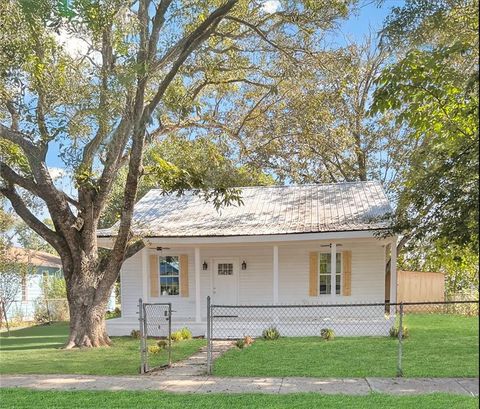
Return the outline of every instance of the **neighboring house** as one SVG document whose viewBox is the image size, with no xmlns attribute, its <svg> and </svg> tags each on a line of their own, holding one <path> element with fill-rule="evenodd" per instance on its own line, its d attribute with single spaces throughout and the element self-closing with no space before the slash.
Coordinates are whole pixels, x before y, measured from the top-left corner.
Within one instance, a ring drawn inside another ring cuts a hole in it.
<svg viewBox="0 0 480 409">
<path fill-rule="evenodd" d="M 243 205 L 225 207 L 218 211 L 195 192 L 190 191 L 181 196 L 164 194 L 159 190 L 152 190 L 135 205 L 133 232 L 144 237 L 146 247 L 125 262 L 121 270 L 121 291 L 122 317 L 106 322 L 111 335 L 125 335 L 138 326 L 138 298 L 148 303 L 170 302 L 174 311 L 172 322 L 173 329 L 187 325 L 196 335 L 204 335 L 206 328 L 206 299 L 210 295 L 214 304 L 242 305 L 279 304 L 384 303 L 385 299 L 385 269 L 388 252 L 392 251 L 390 300 L 394 303 L 396 295 L 396 245 L 396 237 L 380 238 L 388 225 L 391 209 L 381 184 L 377 182 L 354 182 L 334 184 L 256 187 L 241 188 Z M 111 247 L 117 226 L 99 231 L 99 245 Z M 383 318 L 385 309 L 382 305 L 377 312 Z"/>
<path fill-rule="evenodd" d="M 29 321 L 34 319 L 36 303 L 40 301 L 43 297 L 42 286 L 45 279 L 52 278 L 63 278 L 61 258 L 57 256 L 49 253 L 16 247 L 9 248 L 9 255 L 13 261 L 26 265 L 26 273 L 22 278 L 21 284 L 16 299 L 7 312 L 8 319 L 20 319 Z M 110 298 L 108 309 L 114 310 L 115 306 L 115 300 L 114 295 Z"/>
<path fill-rule="evenodd" d="M 47 277 L 56 278 L 62 277 L 62 266 L 60 257 L 44 252 L 16 247 L 9 248 L 9 255 L 12 261 L 26 265 L 26 273 L 22 278 L 21 284 L 16 299 L 7 312 L 7 316 L 11 319 L 33 320 L 35 311 L 35 302 L 42 297 L 42 286 L 44 281 Z"/>
</svg>

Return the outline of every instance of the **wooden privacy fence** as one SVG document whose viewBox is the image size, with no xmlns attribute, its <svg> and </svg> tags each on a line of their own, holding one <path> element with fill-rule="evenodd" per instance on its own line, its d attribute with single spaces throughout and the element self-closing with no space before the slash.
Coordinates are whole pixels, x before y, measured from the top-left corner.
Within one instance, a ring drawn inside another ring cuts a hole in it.
<svg viewBox="0 0 480 409">
<path fill-rule="evenodd" d="M 443 273 L 433 272 L 398 271 L 397 298 L 397 302 L 406 302 L 445 301 L 445 279 Z M 410 306 L 407 308 L 411 311 L 416 307 L 414 306 Z"/>
</svg>

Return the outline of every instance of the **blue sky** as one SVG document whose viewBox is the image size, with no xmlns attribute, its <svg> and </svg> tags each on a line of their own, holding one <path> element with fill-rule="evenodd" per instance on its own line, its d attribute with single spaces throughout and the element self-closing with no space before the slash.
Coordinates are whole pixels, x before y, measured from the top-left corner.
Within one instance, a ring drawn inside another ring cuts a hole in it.
<svg viewBox="0 0 480 409">
<path fill-rule="evenodd" d="M 400 6 L 404 4 L 404 0 L 384 0 L 380 6 L 378 6 L 379 1 L 369 0 L 361 0 L 359 4 L 359 12 L 349 18 L 349 19 L 342 23 L 341 28 L 342 33 L 355 39 L 360 39 L 368 33 L 370 29 L 374 32 L 378 32 L 382 27 L 384 20 L 390 12 L 391 8 L 396 6 Z"/>
</svg>

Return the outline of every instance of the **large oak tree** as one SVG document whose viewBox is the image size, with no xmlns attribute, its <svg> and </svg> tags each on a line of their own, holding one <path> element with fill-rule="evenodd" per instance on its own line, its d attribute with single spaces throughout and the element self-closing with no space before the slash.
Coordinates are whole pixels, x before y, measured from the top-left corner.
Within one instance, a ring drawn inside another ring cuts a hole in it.
<svg viewBox="0 0 480 409">
<path fill-rule="evenodd" d="M 313 44 L 320 28 L 329 28 L 335 19 L 348 13 L 347 1 L 316 2 L 312 1 L 180 0 L 75 0 L 67 2 L 52 1 L 6 0 L 0 4 L 1 35 L 0 70 L 0 141 L 2 152 L 0 167 L 1 182 L 0 191 L 9 201 L 17 214 L 58 252 L 62 260 L 70 309 L 70 334 L 66 347 L 108 345 L 110 341 L 105 329 L 104 312 L 109 295 L 124 260 L 144 245 L 132 235 L 132 214 L 140 178 L 146 172 L 141 162 L 146 144 L 197 109 L 202 96 L 216 87 L 251 85 L 269 86 L 262 82 L 262 73 L 278 53 L 291 54 L 293 59 L 303 48 Z M 123 200 L 115 241 L 111 250 L 104 255 L 98 251 L 97 228 L 117 173 L 122 166 L 127 166 Z M 46 160 L 53 150 L 73 176 L 76 193 L 72 196 L 56 187 Z M 53 223 L 53 229 L 40 221 L 29 205 L 31 197 L 44 202 Z M 182 187 L 204 185 L 182 173 Z M 168 164 L 160 160 L 160 174 L 170 177 Z"/>
</svg>

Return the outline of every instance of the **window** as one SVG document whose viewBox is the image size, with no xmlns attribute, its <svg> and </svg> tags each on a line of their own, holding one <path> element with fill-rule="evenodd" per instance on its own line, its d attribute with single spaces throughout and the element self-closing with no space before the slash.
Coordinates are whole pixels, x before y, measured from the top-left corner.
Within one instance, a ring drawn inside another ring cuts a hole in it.
<svg viewBox="0 0 480 409">
<path fill-rule="evenodd" d="M 22 274 L 21 281 L 22 300 L 23 301 L 27 301 L 28 299 L 28 294 L 27 279 L 26 274 Z"/>
<path fill-rule="evenodd" d="M 231 263 L 219 263 L 218 266 L 218 275 L 233 275 L 233 264 Z"/>
<path fill-rule="evenodd" d="M 331 253 L 319 253 L 319 294 L 322 295 L 327 294 L 331 294 L 331 282 L 332 278 L 331 257 Z M 335 285 L 336 289 L 336 293 L 338 296 L 341 292 L 341 253 L 336 253 Z"/>
<path fill-rule="evenodd" d="M 179 295 L 179 256 L 162 256 L 159 257 L 160 287 L 160 294 L 163 296 L 175 295 Z"/>
</svg>

